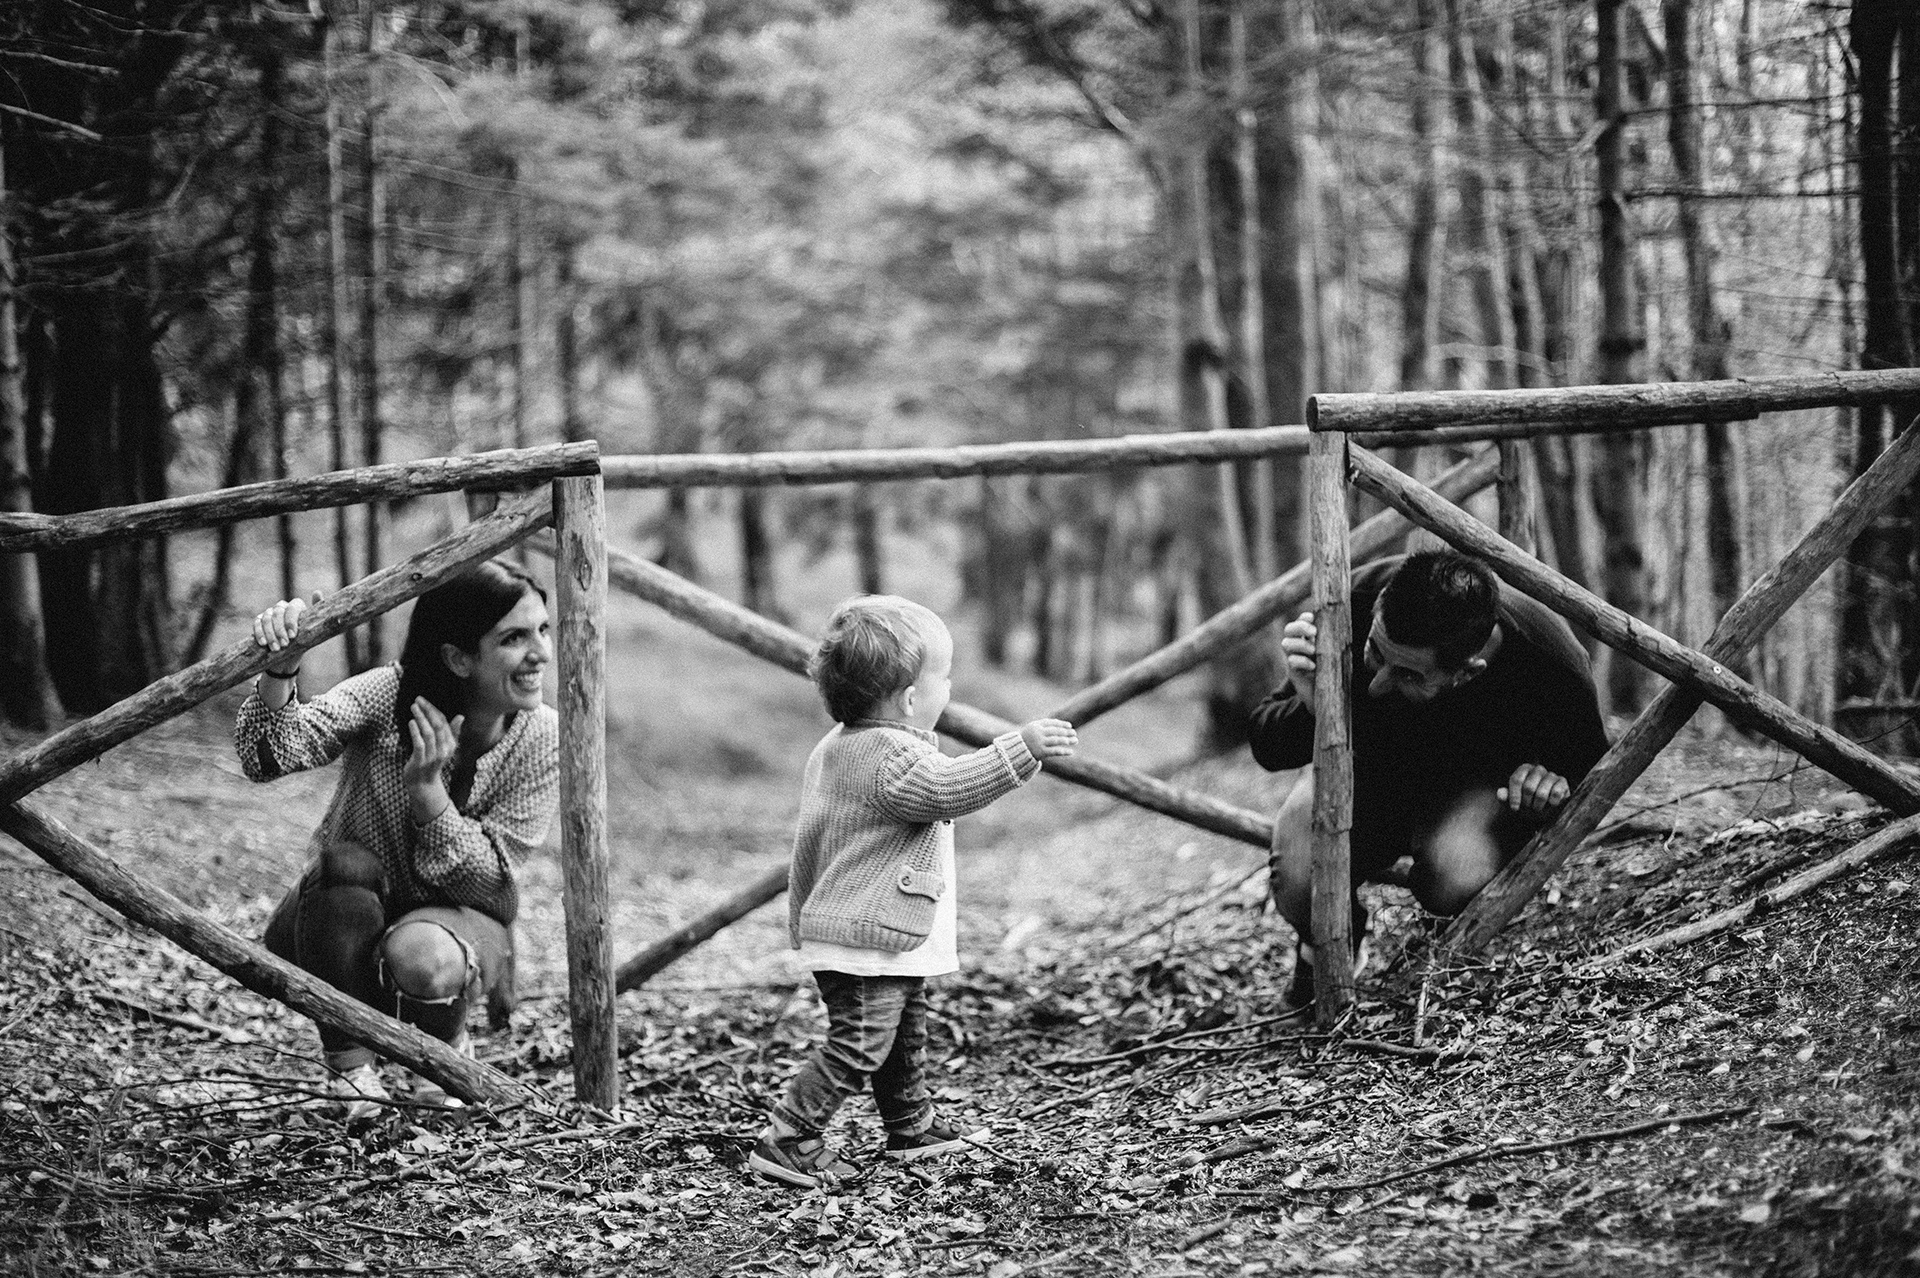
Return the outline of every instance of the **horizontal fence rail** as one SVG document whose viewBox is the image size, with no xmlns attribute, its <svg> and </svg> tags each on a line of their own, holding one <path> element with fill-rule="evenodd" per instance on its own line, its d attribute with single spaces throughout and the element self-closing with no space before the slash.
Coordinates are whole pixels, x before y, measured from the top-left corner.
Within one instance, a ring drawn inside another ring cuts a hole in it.
<svg viewBox="0 0 1920 1278">
<path fill-rule="evenodd" d="M 534 448 L 499 450 L 463 456 L 391 463 L 312 476 L 258 483 L 142 504 L 65 514 L 0 513 L 0 553 L 80 548 L 288 513 L 474 489 L 523 488 L 562 477 L 594 474 L 599 468 L 599 447 L 595 440 Z"/>
<path fill-rule="evenodd" d="M 1518 425 L 1533 428 L 1564 425 L 1584 432 L 1717 420 L 1745 420 L 1767 412 L 1882 403 L 1920 395 L 1920 368 L 1713 381 L 1480 391 L 1320 394 L 1308 400 L 1308 429 L 1314 431 L 1341 431 L 1363 437 L 1357 442 L 1378 446 L 1381 432 L 1394 432 L 1394 442 L 1434 442 L 1433 429 Z"/>
<path fill-rule="evenodd" d="M 822 484 L 1023 473 L 1068 473 L 1243 460 L 1306 452 L 1310 433 L 1305 426 L 1291 425 L 1257 429 L 1120 436 L 1112 438 L 898 449 L 858 449 L 735 454 L 619 455 L 603 457 L 601 465 L 606 487 L 631 489 L 710 486 L 759 486 Z"/>
</svg>

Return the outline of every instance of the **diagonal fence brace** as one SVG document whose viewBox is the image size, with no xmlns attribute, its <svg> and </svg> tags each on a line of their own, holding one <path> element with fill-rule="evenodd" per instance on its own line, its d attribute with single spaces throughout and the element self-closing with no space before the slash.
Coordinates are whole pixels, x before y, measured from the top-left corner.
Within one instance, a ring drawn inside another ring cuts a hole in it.
<svg viewBox="0 0 1920 1278">
<path fill-rule="evenodd" d="M 208 659 L 163 678 L 104 711 L 49 736 L 35 746 L 0 762 L 0 804 L 13 802 L 66 771 L 246 680 L 280 657 L 246 638 Z M 295 651 L 303 651 L 417 596 L 469 566 L 511 546 L 552 521 L 551 487 L 507 499 L 495 512 L 418 553 L 322 600 L 305 613 Z"/>
<path fill-rule="evenodd" d="M 1351 455 L 1352 483 L 1405 512 L 1407 516 L 1462 550 L 1482 558 L 1505 581 L 1548 606 L 1633 660 L 1711 701 L 1740 724 L 1782 743 L 1854 788 L 1903 815 L 1920 810 L 1920 784 L 1859 745 L 1822 726 L 1731 673 L 1723 664 L 1686 646 L 1608 603 L 1521 551 L 1425 487 L 1367 451 L 1356 447 Z"/>
<path fill-rule="evenodd" d="M 280 1001 L 320 1023 L 343 1032 L 437 1082 L 448 1091 L 474 1103 L 504 1105 L 531 1102 L 537 1095 L 520 1082 L 457 1052 L 444 1043 L 361 1002 L 210 919 L 159 886 L 137 878 L 29 800 L 20 800 L 0 809 L 0 828 L 125 916 L 161 934 L 255 992 Z"/>
<path fill-rule="evenodd" d="M 1586 838 L 1705 700 L 1695 691 L 1671 684 L 1664 686 L 1572 794 L 1555 819 L 1482 889 L 1450 926 L 1439 943 L 1443 949 L 1462 954 L 1477 953 L 1512 919 Z M 1752 585 L 1730 607 L 1703 648 L 1706 657 L 1728 662 L 1748 650 L 1845 550 L 1882 509 L 1920 476 L 1920 425 L 1910 424 L 1779 562 Z"/>
</svg>

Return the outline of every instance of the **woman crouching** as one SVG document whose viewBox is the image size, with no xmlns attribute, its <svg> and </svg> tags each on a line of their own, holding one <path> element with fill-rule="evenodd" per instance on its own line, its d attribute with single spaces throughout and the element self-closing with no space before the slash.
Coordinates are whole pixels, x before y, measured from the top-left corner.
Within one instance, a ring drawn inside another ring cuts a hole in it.
<svg viewBox="0 0 1920 1278">
<path fill-rule="evenodd" d="M 245 775 L 261 782 L 342 760 L 342 773 L 324 819 L 308 844 L 309 866 L 267 923 L 268 950 L 354 996 L 472 1055 L 465 1024 L 470 998 L 484 994 L 493 1024 L 503 1025 L 513 1000 L 512 926 L 519 905 L 514 870 L 546 838 L 558 797 L 558 716 L 542 701 L 543 673 L 552 656 L 545 593 L 520 568 L 495 559 L 468 570 L 418 597 L 399 662 L 347 678 L 311 701 L 298 696 L 299 654 L 269 664 L 238 713 L 234 740 Z M 348 1102 L 348 1120 L 371 1116 L 389 1099 L 370 1048 L 324 1025 L 318 1027 L 332 1092 Z M 279 601 L 254 619 L 253 638 L 270 652 L 283 653 L 299 632 L 302 601 Z M 414 1078 L 415 1102 L 459 1105 L 429 1080 Z"/>
</svg>

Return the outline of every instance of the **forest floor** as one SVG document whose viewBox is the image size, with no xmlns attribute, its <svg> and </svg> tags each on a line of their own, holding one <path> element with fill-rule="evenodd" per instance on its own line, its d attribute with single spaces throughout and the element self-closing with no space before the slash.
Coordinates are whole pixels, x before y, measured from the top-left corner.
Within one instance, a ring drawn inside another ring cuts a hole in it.
<svg viewBox="0 0 1920 1278">
<path fill-rule="evenodd" d="M 870 1171 L 844 1192 L 790 1192 L 745 1173 L 751 1137 L 823 1020 L 809 986 L 784 957 L 784 910 L 764 909 L 619 1002 L 622 1094 L 617 1115 L 584 1112 L 571 1101 L 558 866 L 551 849 L 525 869 L 521 1005 L 510 1030 L 480 1037 L 481 1058 L 537 1087 L 547 1103 L 506 1113 L 393 1110 L 355 1127 L 321 1099 L 309 1026 L 97 903 L 15 844 L 0 842 L 0 1272 L 224 1276 L 294 1273 L 957 1275 L 1500 1274 L 1920 1274 L 1920 861 L 1910 848 L 1713 939 L 1608 966 L 1595 958 L 1755 891 L 1775 873 L 1855 844 L 1888 818 L 1766 748 L 1690 734 L 1639 784 L 1605 828 L 1475 966 L 1430 968 L 1418 911 L 1399 889 L 1369 889 L 1380 943 L 1353 1016 L 1331 1034 L 1279 1016 L 1292 939 L 1265 904 L 1261 854 L 1044 779 L 960 827 L 963 973 L 935 983 L 933 1069 L 944 1108 L 992 1124 L 991 1151 L 906 1166 L 883 1163 L 870 1101 L 852 1102 L 834 1134 Z M 622 959 L 782 857 L 800 759 L 824 723 L 805 684 L 636 613 L 617 613 L 611 674 L 617 950 Z M 232 693 L 51 785 L 35 799 L 133 871 L 252 936 L 294 872 L 332 776 L 248 787 L 231 758 Z M 1241 759 L 1182 761 L 1194 700 L 1177 685 L 1088 728 L 1083 747 L 1266 810 L 1285 786 Z M 1003 714 L 1042 709 L 1059 690 L 962 677 L 959 695 Z"/>
</svg>

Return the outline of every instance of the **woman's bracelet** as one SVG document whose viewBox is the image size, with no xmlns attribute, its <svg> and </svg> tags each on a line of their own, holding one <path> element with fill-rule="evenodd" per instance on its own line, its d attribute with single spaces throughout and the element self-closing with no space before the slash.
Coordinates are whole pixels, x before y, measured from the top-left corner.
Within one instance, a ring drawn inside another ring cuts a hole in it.
<svg viewBox="0 0 1920 1278">
<path fill-rule="evenodd" d="M 263 670 L 263 674 L 267 677 L 283 681 L 292 681 L 300 672 L 300 667 L 296 666 L 295 671 L 283 673 L 269 669 Z"/>
</svg>

